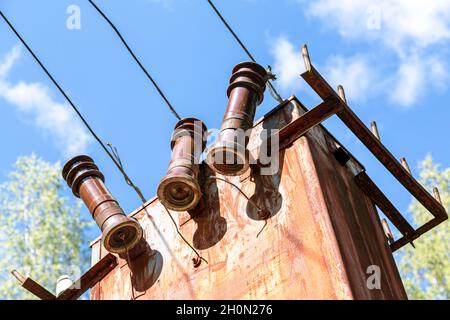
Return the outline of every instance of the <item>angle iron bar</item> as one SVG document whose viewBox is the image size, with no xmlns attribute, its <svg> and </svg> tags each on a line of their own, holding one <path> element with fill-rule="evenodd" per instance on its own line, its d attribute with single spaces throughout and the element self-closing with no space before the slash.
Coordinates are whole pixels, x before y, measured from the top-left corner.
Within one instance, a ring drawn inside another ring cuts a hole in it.
<svg viewBox="0 0 450 320">
<path fill-rule="evenodd" d="M 336 114 L 342 121 L 397 180 L 435 217 L 431 220 L 413 232 L 408 234 L 391 245 L 393 251 L 412 241 L 431 229 L 448 218 L 445 208 L 429 193 L 418 183 L 386 148 L 381 143 L 364 124 L 351 109 L 347 104 L 335 91 L 315 68 L 311 63 L 308 51 L 305 44 L 302 49 L 306 70 L 300 75 L 324 101 L 327 101 L 339 99 L 340 108 Z M 398 229 L 405 226 L 400 226 L 391 220 Z"/>
<path fill-rule="evenodd" d="M 110 253 L 109 253 L 101 259 L 86 272 L 68 288 L 61 293 L 56 299 L 59 300 L 75 300 L 79 298 L 83 293 L 94 285 L 98 282 L 112 270 L 117 266 L 118 262 L 116 256 Z"/>
<path fill-rule="evenodd" d="M 54 295 L 49 291 L 41 285 L 32 279 L 28 277 L 26 277 L 21 274 L 16 270 L 14 270 L 10 273 L 12 273 L 14 277 L 18 280 L 22 287 L 37 297 L 42 300 L 55 300 L 56 296 Z"/>
</svg>

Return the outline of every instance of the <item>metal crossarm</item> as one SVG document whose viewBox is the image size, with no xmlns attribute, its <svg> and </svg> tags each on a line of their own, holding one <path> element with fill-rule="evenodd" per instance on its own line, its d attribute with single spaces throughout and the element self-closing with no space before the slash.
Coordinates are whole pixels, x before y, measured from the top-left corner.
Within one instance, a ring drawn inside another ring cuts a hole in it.
<svg viewBox="0 0 450 320">
<path fill-rule="evenodd" d="M 50 292 L 48 290 L 32 279 L 28 277 L 23 276 L 21 273 L 16 270 L 12 270 L 11 272 L 12 274 L 18 281 L 22 287 L 37 297 L 42 300 L 55 300 L 56 296 Z"/>
<path fill-rule="evenodd" d="M 68 288 L 56 296 L 37 282 L 30 278 L 24 276 L 15 270 L 11 272 L 21 285 L 25 289 L 33 294 L 41 300 L 76 300 L 86 291 L 97 283 L 113 269 L 118 265 L 116 256 L 109 253 L 94 265 Z"/>
<path fill-rule="evenodd" d="M 280 130 L 280 141 L 287 144 L 293 139 L 304 134 L 310 129 L 333 115 L 337 115 L 341 120 L 395 178 L 432 214 L 434 218 L 417 229 L 414 229 L 369 177 L 363 168 L 355 177 L 356 182 L 361 189 L 387 217 L 402 234 L 401 238 L 391 244 L 391 249 L 394 251 L 409 243 L 447 219 L 448 216 L 438 197 L 434 197 L 411 175 L 405 159 L 401 164 L 380 141 L 379 137 L 371 132 L 350 108 L 347 104 L 343 87 L 339 85 L 338 94 L 314 67 L 311 62 L 307 46 L 303 44 L 302 53 L 306 69 L 307 70 L 300 75 L 318 95 L 322 98 L 323 102 Z"/>
<path fill-rule="evenodd" d="M 79 298 L 82 294 L 92 287 L 104 277 L 119 264 L 115 255 L 109 253 L 101 259 L 94 265 L 68 288 L 59 294 L 56 299 L 59 300 L 75 300 Z"/>
</svg>

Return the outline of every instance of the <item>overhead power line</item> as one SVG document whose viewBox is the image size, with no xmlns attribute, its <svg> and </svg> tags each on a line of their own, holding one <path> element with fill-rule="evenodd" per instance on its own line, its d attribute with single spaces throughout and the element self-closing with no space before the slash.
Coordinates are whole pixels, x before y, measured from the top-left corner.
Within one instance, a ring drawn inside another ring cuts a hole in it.
<svg viewBox="0 0 450 320">
<path fill-rule="evenodd" d="M 212 1 L 208 0 L 207 0 L 210 5 L 220 19 L 242 48 L 253 62 L 257 62 L 255 60 L 249 51 L 231 27 L 227 22 L 223 16 L 213 3 Z"/>
<path fill-rule="evenodd" d="M 242 41 L 240 39 L 223 16 L 211 0 L 207 0 L 207 1 L 218 17 L 222 22 L 238 43 L 248 56 L 253 62 L 256 62 L 253 56 Z M 267 82 L 271 96 L 279 103 L 283 102 L 283 100 L 276 90 L 272 83 L 271 84 L 270 79 Z"/>
<path fill-rule="evenodd" d="M 73 102 L 59 84 L 40 60 L 15 28 L 0 9 L 0 15 L 14 33 L 46 74 L 53 83 L 68 102 L 85 126 L 107 154 L 122 174 L 127 184 L 131 186 L 139 197 L 142 202 L 144 211 L 148 214 L 145 204 L 146 200 L 140 189 L 132 181 L 127 174 L 124 169 L 116 148 L 110 144 L 105 145 L 87 121 Z M 167 209 L 167 212 L 175 225 L 177 232 L 182 239 L 193 251 L 199 258 L 207 262 L 183 236 L 180 232 L 176 223 L 169 211 Z M 107 145 L 112 151 L 108 150 Z"/>
<path fill-rule="evenodd" d="M 98 143 L 111 159 L 122 174 L 126 181 L 132 186 L 139 196 L 140 198 L 145 200 L 145 198 L 140 190 L 131 180 L 127 174 L 124 170 L 122 166 L 115 158 L 113 154 L 108 150 L 106 146 L 93 129 L 70 98 L 36 55 L 26 42 L 0 9 L 0 14 L 3 19 L 25 47 L 45 73 L 57 88 L 67 101 L 83 123 Z"/>
<path fill-rule="evenodd" d="M 181 120 L 181 118 L 166 96 L 157 83 L 147 70 L 140 61 L 134 53 L 118 29 L 106 15 L 92 0 L 87 0 L 104 19 L 111 27 L 117 35 L 130 54 L 143 72 L 156 89 L 167 105 L 171 111 L 178 120 Z"/>
<path fill-rule="evenodd" d="M 91 0 L 87 0 L 105 20 L 111 27 L 115 32 L 125 47 L 144 73 L 154 86 L 169 108 L 174 115 L 179 121 L 181 118 L 169 101 L 165 95 L 156 82 L 133 52 L 120 32 L 117 28 L 101 9 Z M 175 220 L 169 210 L 165 207 L 164 207 L 167 213 L 171 219 L 176 229 L 177 233 L 181 238 L 193 251 L 197 255 L 199 259 L 203 260 L 208 263 L 185 238 L 179 230 Z M 120 158 L 115 147 L 110 146 L 118 163 L 121 165 Z M 125 179 L 128 184 L 133 183 L 126 179 Z M 141 199 L 144 206 L 145 205 L 145 200 Z M 147 214 L 148 214 L 147 209 L 143 206 Z"/>
</svg>

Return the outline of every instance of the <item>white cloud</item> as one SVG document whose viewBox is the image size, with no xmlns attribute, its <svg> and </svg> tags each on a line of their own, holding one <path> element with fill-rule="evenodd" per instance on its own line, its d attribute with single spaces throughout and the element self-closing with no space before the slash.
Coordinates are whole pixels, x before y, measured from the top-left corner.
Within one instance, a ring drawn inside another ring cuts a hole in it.
<svg viewBox="0 0 450 320">
<path fill-rule="evenodd" d="M 318 19 L 331 30 L 335 30 L 346 40 L 368 44 L 370 52 L 365 53 L 365 57 L 359 52 L 357 60 L 347 61 L 346 66 L 341 58 L 330 57 L 327 62 L 328 72 L 336 81 L 349 82 L 346 86 L 349 97 L 358 98 L 359 90 L 367 88 L 367 81 L 371 76 L 364 73 L 379 73 L 384 79 L 374 88 L 389 97 L 391 102 L 406 107 L 412 106 L 431 89 L 445 89 L 448 85 L 448 70 L 445 46 L 448 46 L 450 39 L 450 0 L 357 0 L 318 0 L 314 1 L 298 0 L 307 17 Z M 381 75 L 381 70 L 392 70 L 392 64 L 398 65 L 397 69 L 390 73 Z M 395 60 L 390 62 L 386 55 Z M 358 83 L 358 77 L 364 83 Z M 348 92 L 354 87 L 353 93 Z"/>
<path fill-rule="evenodd" d="M 434 56 L 423 58 L 416 56 L 401 59 L 401 63 L 397 70 L 397 72 L 386 81 L 386 89 L 390 89 L 389 91 L 391 100 L 402 107 L 409 107 L 426 94 L 428 87 L 439 89 L 445 89 L 447 84 L 448 79 L 447 66 L 442 60 Z"/>
<path fill-rule="evenodd" d="M 284 37 L 280 36 L 271 43 L 271 52 L 274 57 L 275 61 L 273 66 L 273 70 L 277 77 L 277 82 L 284 91 L 299 89 L 301 86 L 302 82 L 299 76 L 305 69 L 300 50 L 295 50 L 294 46 Z"/>
<path fill-rule="evenodd" d="M 433 56 L 431 56 L 427 61 L 429 76 L 429 81 L 431 81 L 436 88 L 441 89 L 446 89 L 447 84 L 449 80 L 448 67 L 446 61 Z"/>
<path fill-rule="evenodd" d="M 348 58 L 340 56 L 331 56 L 322 70 L 331 84 L 335 87 L 339 84 L 343 85 L 349 98 L 356 100 L 364 100 L 368 92 L 371 81 L 375 80 L 374 72 L 371 68 L 369 62 L 362 56 L 356 56 Z M 283 35 L 271 41 L 271 53 L 274 58 L 274 66 L 273 70 L 277 77 L 277 83 L 284 92 L 306 89 L 301 79 L 300 74 L 304 72 L 305 68 L 300 48 L 296 49 L 292 43 Z"/>
<path fill-rule="evenodd" d="M 57 146 L 61 149 L 65 156 L 70 156 L 76 154 L 85 152 L 91 140 L 91 139 L 68 105 L 56 102 L 51 96 L 46 87 L 39 83 L 26 83 L 22 81 L 15 84 L 10 83 L 7 79 L 8 73 L 20 56 L 20 51 L 18 47 L 14 47 L 4 58 L 0 63 L 0 97 L 16 108 L 18 111 L 31 117 L 35 125 L 43 130 L 53 138 Z"/>
<path fill-rule="evenodd" d="M 403 61 L 403 62 L 398 69 L 396 75 L 391 79 L 392 85 L 392 91 L 390 92 L 390 96 L 394 103 L 398 103 L 402 106 L 408 106 L 413 104 L 415 100 L 419 98 L 422 95 L 423 91 L 422 91 L 424 83 L 424 68 L 423 64 L 414 57 L 414 58 Z"/>
<path fill-rule="evenodd" d="M 370 40 L 375 38 L 382 41 L 386 45 L 402 52 L 405 46 L 411 45 L 423 47 L 450 39 L 450 1 L 446 0 L 360 0 L 356 1 L 352 0 L 318 0 L 308 2 L 306 11 L 308 16 L 319 18 L 332 27 L 337 29 L 343 37 L 365 38 Z M 372 23 L 378 19 L 380 23 Z M 304 0 L 298 1 L 305 5 Z"/>
<path fill-rule="evenodd" d="M 325 69 L 325 74 L 328 80 L 333 86 L 335 89 L 340 83 L 345 89 L 346 95 L 348 99 L 360 100 L 364 101 L 370 92 L 371 87 L 371 83 L 375 81 L 375 73 L 370 66 L 368 61 L 364 57 L 360 56 L 350 57 L 348 58 L 340 56 L 333 56 L 328 59 Z"/>
<path fill-rule="evenodd" d="M 20 56 L 20 49 L 18 46 L 14 46 L 11 51 L 6 54 L 3 60 L 0 64 L 0 79 L 1 79 L 7 76 L 7 75 L 11 69 L 14 63 Z"/>
<path fill-rule="evenodd" d="M 149 0 L 150 3 L 153 3 L 158 5 L 162 5 L 165 9 L 172 10 L 174 9 L 174 0 Z"/>
</svg>

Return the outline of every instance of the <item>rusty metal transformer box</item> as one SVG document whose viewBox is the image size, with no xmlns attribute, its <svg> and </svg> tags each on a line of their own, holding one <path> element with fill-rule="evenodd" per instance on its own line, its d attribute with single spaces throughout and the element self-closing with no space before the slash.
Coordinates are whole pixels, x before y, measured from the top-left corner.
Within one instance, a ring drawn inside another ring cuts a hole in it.
<svg viewBox="0 0 450 320">
<path fill-rule="evenodd" d="M 237 189 L 221 180 L 209 178 L 214 174 L 208 166 L 202 164 L 200 177 L 203 197 L 197 208 L 188 212 L 172 212 L 180 231 L 207 262 L 196 259 L 196 254 L 180 237 L 170 217 L 157 198 L 150 199 L 146 205 L 130 214 L 141 223 L 148 246 L 145 253 L 131 259 L 119 259 L 119 264 L 91 289 L 92 300 L 115 299 L 348 299 L 406 299 L 406 294 L 374 204 L 361 190 L 354 180 L 355 172 L 351 161 L 346 165 L 341 164 L 335 153 L 336 139 L 319 124 L 304 135 L 282 146 L 279 156 L 279 170 L 271 175 L 261 175 L 253 172 L 226 179 L 238 186 L 254 202 L 265 208 L 270 215 L 262 219 L 255 208 Z M 280 128 L 299 118 L 306 110 L 294 96 L 293 96 L 254 124 L 248 147 L 253 158 L 257 159 L 262 141 L 262 129 Z M 92 243 L 92 263 L 94 264 L 108 253 L 98 239 Z M 380 269 L 380 285 L 378 289 L 367 285 L 371 265 Z"/>
</svg>

